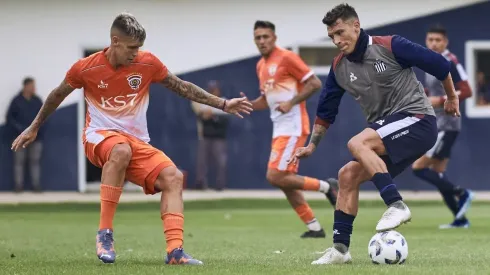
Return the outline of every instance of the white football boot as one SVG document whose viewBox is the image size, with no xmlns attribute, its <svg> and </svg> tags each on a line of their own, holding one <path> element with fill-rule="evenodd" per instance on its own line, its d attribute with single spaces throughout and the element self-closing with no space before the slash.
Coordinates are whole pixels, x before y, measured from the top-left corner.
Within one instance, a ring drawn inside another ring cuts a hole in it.
<svg viewBox="0 0 490 275">
<path fill-rule="evenodd" d="M 353 260 L 349 251 L 347 253 L 343 254 L 333 247 L 330 247 L 332 248 L 328 248 L 325 252 L 324 255 L 317 260 L 313 261 L 311 264 L 315 265 L 328 264 L 342 264 L 349 263 Z"/>
<path fill-rule="evenodd" d="M 394 229 L 405 223 L 410 222 L 411 218 L 411 213 L 407 205 L 403 201 L 399 201 L 390 205 L 381 218 L 378 223 L 376 227 L 376 231 L 380 232 Z"/>
</svg>

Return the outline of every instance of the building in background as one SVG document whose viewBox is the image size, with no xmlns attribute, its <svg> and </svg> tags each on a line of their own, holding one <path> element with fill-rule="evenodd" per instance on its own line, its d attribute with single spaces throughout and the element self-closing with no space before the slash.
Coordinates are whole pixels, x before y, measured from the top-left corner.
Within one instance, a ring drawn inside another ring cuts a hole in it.
<svg viewBox="0 0 490 275">
<path fill-rule="evenodd" d="M 1 68 L 0 78 L 5 92 L 0 100 L 0 111 L 5 113 L 20 81 L 19 75 L 32 74 L 39 80 L 38 89 L 41 97 L 45 98 L 50 91 L 60 83 L 70 65 L 83 56 L 85 50 L 106 47 L 109 41 L 106 28 L 117 13 L 126 10 L 136 15 L 148 30 L 148 38 L 144 47 L 154 52 L 167 64 L 170 70 L 186 80 L 205 86 L 208 79 L 219 78 L 232 86 L 226 97 L 239 95 L 233 87 L 243 88 L 250 97 L 258 94 L 255 67 L 257 59 L 252 33 L 253 22 L 258 19 L 273 20 L 280 27 L 277 31 L 281 38 L 277 44 L 295 49 L 320 74 L 328 66 L 331 53 L 321 19 L 326 11 L 325 1 L 290 2 L 278 11 L 276 1 L 249 1 L 238 3 L 223 0 L 206 3 L 199 1 L 140 1 L 135 5 L 135 1 L 125 0 L 108 3 L 89 0 L 80 3 L 71 1 L 51 0 L 40 2 L 32 0 L 29 4 L 11 1 L 0 8 L 0 24 L 7 27 L 0 30 L 2 37 L 16 37 L 16 43 L 4 45 L 7 54 L 3 61 L 10 66 Z M 371 35 L 397 33 L 423 45 L 426 28 L 436 22 L 444 24 L 452 36 L 450 47 L 467 69 L 471 84 L 476 92 L 476 69 L 487 72 L 485 59 L 490 50 L 490 25 L 478 23 L 487 20 L 490 9 L 489 1 L 390 1 L 369 1 L 354 0 L 348 2 L 357 8 L 362 24 Z M 84 110 L 77 107 L 81 91 L 76 91 L 47 122 L 43 153 L 41 185 L 47 190 L 82 190 L 86 176 L 85 159 L 80 157 L 79 129 Z M 164 150 L 182 169 L 189 172 L 189 182 L 195 182 L 198 140 L 196 134 L 195 115 L 187 102 L 158 86 L 153 86 L 148 113 L 148 125 L 153 145 Z M 260 113 L 243 120 L 230 120 L 228 137 L 228 173 L 227 188 L 270 188 L 263 179 L 270 145 L 260 141 L 271 137 L 268 113 Z M 464 124 L 460 142 L 454 149 L 459 158 L 450 163 L 466 173 L 451 176 L 457 181 L 468 181 L 468 187 L 476 190 L 486 188 L 482 183 L 490 177 L 485 149 L 490 136 L 490 106 L 478 106 L 468 99 L 470 108 L 462 109 Z M 318 154 L 333 156 L 327 160 L 312 158 L 303 162 L 299 172 L 318 177 L 335 174 L 349 156 L 344 143 L 365 123 L 359 109 L 351 98 L 345 97 L 339 110 L 346 113 L 332 128 Z M 4 140 L 0 148 L 0 190 L 12 190 L 14 185 L 12 161 L 13 154 Z M 423 189 L 428 187 L 408 173 L 403 173 L 398 182 L 401 189 Z M 51 29 L 55 21 L 57 28 L 57 36 L 45 36 L 40 30 Z M 317 97 L 308 100 L 311 120 L 315 109 Z M 186 10 L 187 16 L 184 22 L 177 10 Z M 216 15 L 213 21 L 206 20 L 209 13 Z M 488 44 L 468 44 L 475 39 Z M 91 12 L 89 21 L 85 12 L 91 5 Z M 470 57 L 474 63 L 470 66 L 466 57 Z M 5 126 L 0 126 L 0 136 L 4 131 Z M 2 117 L 0 124 L 4 125 L 6 120 Z M 241 16 L 234 16 L 239 9 Z M 59 148 L 63 148 L 63 154 L 59 154 Z"/>
</svg>

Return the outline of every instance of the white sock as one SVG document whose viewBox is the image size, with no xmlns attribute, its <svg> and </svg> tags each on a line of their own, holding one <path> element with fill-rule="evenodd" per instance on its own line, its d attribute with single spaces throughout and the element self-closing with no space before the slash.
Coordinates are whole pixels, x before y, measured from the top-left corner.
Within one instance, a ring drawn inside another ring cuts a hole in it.
<svg viewBox="0 0 490 275">
<path fill-rule="evenodd" d="M 320 224 L 316 218 L 313 219 L 313 220 L 307 223 L 307 226 L 309 230 L 316 231 L 320 231 L 322 228 Z"/>
<path fill-rule="evenodd" d="M 320 181 L 320 186 L 318 191 L 323 192 L 321 193 L 326 193 L 328 192 L 330 187 L 329 183 L 325 182 L 327 181 L 320 180 L 319 183 Z"/>
</svg>

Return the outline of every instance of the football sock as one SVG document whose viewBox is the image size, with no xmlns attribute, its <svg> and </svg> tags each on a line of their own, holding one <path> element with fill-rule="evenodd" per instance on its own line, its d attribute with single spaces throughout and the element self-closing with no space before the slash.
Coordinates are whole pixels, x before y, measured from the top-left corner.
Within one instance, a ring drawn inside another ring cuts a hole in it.
<svg viewBox="0 0 490 275">
<path fill-rule="evenodd" d="M 453 214 L 456 215 L 458 211 L 458 204 L 455 197 L 456 195 L 460 195 L 464 192 L 461 188 L 456 186 L 449 182 L 444 174 L 440 174 L 431 169 L 428 168 L 416 169 L 412 171 L 418 177 L 422 179 L 427 181 L 432 184 L 438 189 L 442 196 L 446 204 Z"/>
<path fill-rule="evenodd" d="M 123 189 L 122 187 L 118 187 L 101 184 L 100 187 L 100 199 L 101 203 L 100 216 L 99 229 L 109 229 L 113 230 L 113 222 L 117 206 Z"/>
<path fill-rule="evenodd" d="M 389 173 L 376 173 L 371 180 L 375 185 L 379 191 L 381 196 L 384 201 L 386 205 L 390 205 L 395 202 L 398 201 L 402 200 L 402 198 L 397 189 Z"/>
<path fill-rule="evenodd" d="M 350 245 L 350 239 L 353 229 L 353 224 L 355 216 L 347 214 L 340 210 L 335 210 L 334 214 L 333 235 L 333 240 L 334 246 L 339 252 L 343 253 L 347 252 Z"/>
<path fill-rule="evenodd" d="M 319 191 L 323 193 L 327 193 L 330 187 L 330 186 L 327 182 L 314 178 L 308 177 L 304 177 L 304 183 L 303 190 L 315 191 Z"/>
<path fill-rule="evenodd" d="M 164 213 L 161 217 L 163 222 L 163 226 L 167 247 L 166 251 L 169 253 L 175 249 L 182 247 L 183 243 L 183 235 L 184 219 L 184 215 L 180 213 Z"/>
<path fill-rule="evenodd" d="M 307 203 L 305 203 L 295 208 L 295 210 L 297 214 L 300 218 L 307 226 L 309 230 L 315 231 L 319 231 L 322 229 L 320 224 L 316 218 L 315 219 L 314 214 L 312 210 Z"/>
</svg>

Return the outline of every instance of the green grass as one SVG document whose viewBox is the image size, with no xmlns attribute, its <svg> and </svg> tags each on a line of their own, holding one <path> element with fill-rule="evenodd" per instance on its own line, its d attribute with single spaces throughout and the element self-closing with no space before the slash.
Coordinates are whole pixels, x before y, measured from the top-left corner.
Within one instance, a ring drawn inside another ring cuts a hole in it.
<svg viewBox="0 0 490 275">
<path fill-rule="evenodd" d="M 410 202 L 414 222 L 400 228 L 400 232 L 406 237 L 409 247 L 408 262 L 402 266 L 379 266 L 371 264 L 367 251 L 367 243 L 374 233 L 375 224 L 385 209 L 379 202 L 364 202 L 356 219 L 351 244 L 351 251 L 354 261 L 351 265 L 335 266 L 311 266 L 310 262 L 322 256 L 315 251 L 322 251 L 331 245 L 331 226 L 333 210 L 324 202 L 313 202 L 312 206 L 329 235 L 325 240 L 303 240 L 298 237 L 305 229 L 285 200 L 226 200 L 222 201 L 196 202 L 186 203 L 185 248 L 187 252 L 204 262 L 205 266 L 164 266 L 163 261 L 164 241 L 157 203 L 121 204 L 115 219 L 115 234 L 118 259 L 115 265 L 102 265 L 95 256 L 95 234 L 98 224 L 98 204 L 37 204 L 13 206 L 0 206 L 0 274 L 207 274 L 416 274 L 490 274 L 488 243 L 490 239 L 490 204 L 475 203 L 470 211 L 471 229 L 437 230 L 439 224 L 450 221 L 451 217 L 441 202 Z M 275 250 L 285 251 L 276 255 Z"/>
</svg>

